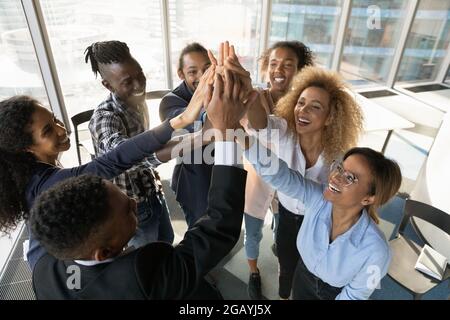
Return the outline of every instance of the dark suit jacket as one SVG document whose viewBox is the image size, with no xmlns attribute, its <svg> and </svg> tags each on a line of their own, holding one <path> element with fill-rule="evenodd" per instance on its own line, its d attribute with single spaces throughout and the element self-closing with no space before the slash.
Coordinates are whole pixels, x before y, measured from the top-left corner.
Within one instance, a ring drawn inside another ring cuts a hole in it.
<svg viewBox="0 0 450 320">
<path fill-rule="evenodd" d="M 175 191 L 177 201 L 188 209 L 191 213 L 196 214 L 195 221 L 205 212 L 207 204 L 207 197 L 211 178 L 212 166 L 203 162 L 200 164 L 194 164 L 194 158 L 201 158 L 195 155 L 195 153 L 203 153 L 204 147 L 184 156 L 184 159 L 189 159 L 189 162 L 182 162 L 176 165 L 172 177 L 171 188 Z M 184 80 L 178 87 L 164 97 L 161 101 L 159 110 L 161 121 L 169 120 L 182 113 L 188 105 L 193 95 Z M 194 126 L 186 127 L 190 132 L 194 132 Z"/>
<path fill-rule="evenodd" d="M 79 265 L 72 261 L 64 261 L 58 260 L 47 254 L 38 261 L 33 273 L 33 286 L 38 299 L 181 299 L 193 297 L 200 298 L 211 298 L 198 293 L 198 287 L 204 284 L 203 277 L 229 253 L 236 243 L 240 234 L 244 206 L 246 175 L 245 170 L 227 166 L 215 166 L 209 196 L 208 208 L 205 215 L 186 233 L 182 242 L 175 247 L 164 243 L 152 243 L 131 252 L 118 258 L 111 262 L 89 267 Z M 67 281 L 72 274 L 67 272 L 67 268 L 73 265 L 78 266 L 81 271 L 81 290 L 70 290 L 67 286 Z"/>
</svg>

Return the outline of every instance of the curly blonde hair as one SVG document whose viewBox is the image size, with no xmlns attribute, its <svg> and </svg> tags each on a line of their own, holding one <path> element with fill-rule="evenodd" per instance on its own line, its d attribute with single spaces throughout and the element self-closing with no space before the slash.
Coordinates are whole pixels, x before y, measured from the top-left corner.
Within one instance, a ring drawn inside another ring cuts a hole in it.
<svg viewBox="0 0 450 320">
<path fill-rule="evenodd" d="M 331 163 L 333 160 L 342 155 L 348 150 L 356 145 L 363 128 L 363 116 L 361 108 L 349 92 L 348 87 L 340 75 L 335 72 L 328 71 L 318 67 L 308 66 L 298 73 L 293 80 L 291 89 L 277 104 L 275 110 L 275 115 L 285 119 L 291 132 L 296 132 L 294 110 L 301 93 L 306 89 L 310 87 L 318 87 L 323 89 L 329 93 L 330 99 L 330 109 L 331 123 L 324 128 L 324 133 L 322 137 L 322 141 L 324 148 L 324 155 L 327 163 Z"/>
</svg>

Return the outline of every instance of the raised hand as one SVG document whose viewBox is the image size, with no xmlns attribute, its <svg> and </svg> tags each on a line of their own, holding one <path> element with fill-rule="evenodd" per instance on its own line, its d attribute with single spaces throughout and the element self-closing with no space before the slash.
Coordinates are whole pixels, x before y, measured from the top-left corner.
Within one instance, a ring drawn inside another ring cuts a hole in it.
<svg viewBox="0 0 450 320">
<path fill-rule="evenodd" d="M 210 89 L 214 82 L 215 68 L 215 64 L 212 64 L 205 72 L 201 78 L 198 86 L 191 100 L 183 113 L 179 115 L 179 123 L 175 124 L 179 127 L 173 129 L 183 128 L 191 124 L 196 120 L 197 120 L 201 111 L 204 106 L 208 105 L 211 98 L 212 90 Z"/>
<path fill-rule="evenodd" d="M 242 86 L 238 76 L 234 74 L 229 70 L 225 68 L 224 73 L 224 77 L 216 72 L 212 98 L 206 109 L 209 119 L 213 127 L 221 132 L 222 136 L 217 138 L 225 139 L 227 129 L 234 129 L 240 126 L 239 122 L 242 117 L 247 111 L 247 106 L 254 102 L 257 96 L 257 92 L 252 92 L 245 103 L 240 98 Z"/>
<path fill-rule="evenodd" d="M 216 72 L 224 76 L 224 70 L 225 68 L 229 70 L 238 75 L 243 87 L 243 90 L 241 90 L 241 99 L 249 98 L 247 96 L 253 90 L 252 86 L 252 82 L 250 77 L 250 73 L 246 70 L 243 67 L 240 63 L 235 51 L 235 47 L 227 41 L 220 44 L 219 49 L 218 56 L 217 60 L 210 50 L 208 53 L 211 62 L 217 65 Z"/>
</svg>

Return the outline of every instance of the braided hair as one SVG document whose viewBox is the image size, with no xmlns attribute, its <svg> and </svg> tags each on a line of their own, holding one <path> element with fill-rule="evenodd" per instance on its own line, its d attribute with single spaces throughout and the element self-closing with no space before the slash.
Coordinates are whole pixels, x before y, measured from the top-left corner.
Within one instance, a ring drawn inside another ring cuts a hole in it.
<svg viewBox="0 0 450 320">
<path fill-rule="evenodd" d="M 33 144 L 32 134 L 29 128 L 32 121 L 32 114 L 36 111 L 37 101 L 30 97 L 26 96 L 16 96 L 0 102 L 0 234 L 9 234 L 17 225 L 23 219 L 28 218 L 28 210 L 25 195 L 25 191 L 33 170 L 34 164 L 36 164 L 36 158 L 29 152 L 25 150 Z"/>
<path fill-rule="evenodd" d="M 129 48 L 126 43 L 118 41 L 104 41 L 102 42 L 96 42 L 87 47 L 85 51 L 85 62 L 91 61 L 90 62 L 92 70 L 96 77 L 98 73 L 102 74 L 99 68 L 99 64 L 103 64 L 122 63 L 132 58 Z"/>
</svg>

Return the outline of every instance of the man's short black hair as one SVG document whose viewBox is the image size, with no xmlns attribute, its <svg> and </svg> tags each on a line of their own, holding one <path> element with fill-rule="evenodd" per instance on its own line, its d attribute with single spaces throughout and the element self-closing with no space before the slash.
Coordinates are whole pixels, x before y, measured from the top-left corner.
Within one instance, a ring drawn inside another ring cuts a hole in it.
<svg viewBox="0 0 450 320">
<path fill-rule="evenodd" d="M 106 221 L 108 217 L 108 191 L 105 182 L 99 177 L 88 175 L 83 175 L 78 177 L 68 179 L 61 182 L 41 194 L 36 200 L 31 212 L 29 221 L 32 232 L 50 254 L 60 259 L 69 259 L 78 258 L 82 254 L 88 239 L 98 227 Z"/>
<path fill-rule="evenodd" d="M 207 49 L 202 46 L 201 44 L 194 42 L 195 43 L 188 44 L 181 52 L 179 58 L 178 67 L 178 71 L 182 71 L 182 70 L 184 66 L 184 56 L 188 54 L 193 52 L 197 52 L 203 54 L 207 57 L 208 57 L 208 53 Z"/>
<path fill-rule="evenodd" d="M 96 76 L 100 72 L 99 65 L 100 64 L 122 63 L 132 59 L 129 48 L 125 42 L 115 41 L 110 41 L 96 42 L 87 47 L 85 51 L 85 62 L 91 61 L 90 62 L 92 70 Z"/>
</svg>

